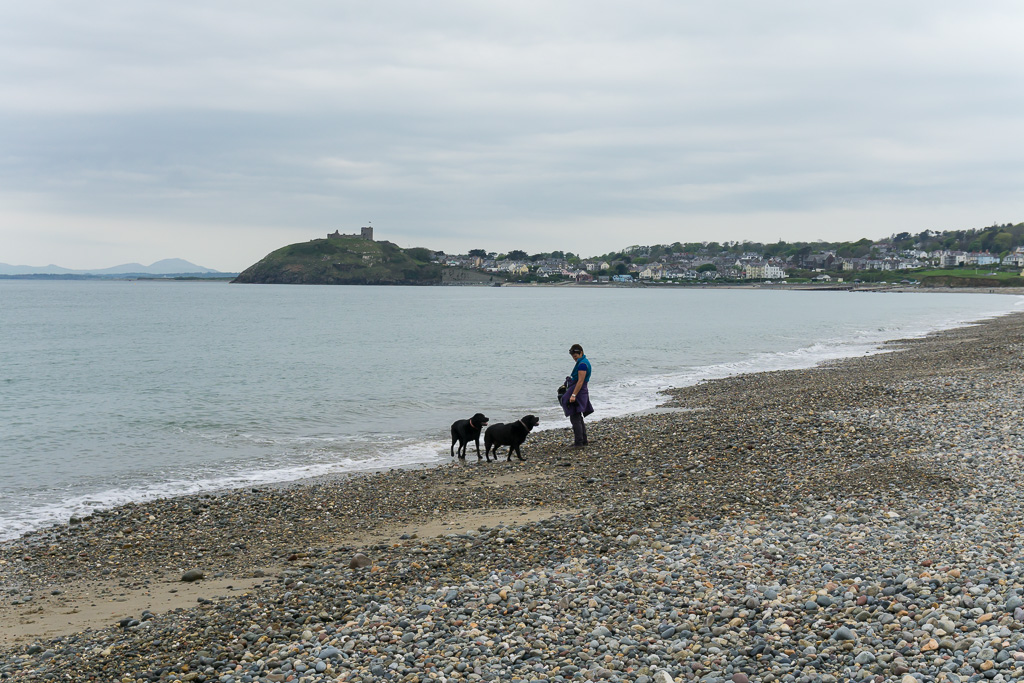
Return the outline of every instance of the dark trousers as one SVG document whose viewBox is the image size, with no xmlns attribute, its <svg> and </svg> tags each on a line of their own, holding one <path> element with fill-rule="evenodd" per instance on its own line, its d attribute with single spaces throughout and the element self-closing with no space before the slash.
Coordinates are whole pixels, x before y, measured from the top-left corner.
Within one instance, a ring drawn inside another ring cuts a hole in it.
<svg viewBox="0 0 1024 683">
<path fill-rule="evenodd" d="M 586 429 L 583 415 L 577 412 L 570 415 L 570 422 L 571 422 L 574 434 L 574 446 L 583 446 L 588 444 L 587 440 Z"/>
</svg>

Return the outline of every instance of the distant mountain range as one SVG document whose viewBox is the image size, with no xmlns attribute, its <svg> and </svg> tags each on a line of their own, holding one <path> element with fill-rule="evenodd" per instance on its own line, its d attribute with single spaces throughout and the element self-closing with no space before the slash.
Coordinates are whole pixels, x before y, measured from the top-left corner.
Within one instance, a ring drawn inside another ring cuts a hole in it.
<svg viewBox="0 0 1024 683">
<path fill-rule="evenodd" d="M 130 263 L 103 269 L 78 270 L 64 268 L 53 264 L 41 267 L 5 264 L 0 262 L 0 275 L 84 275 L 107 276 L 138 275 L 172 275 L 195 274 L 216 274 L 220 272 L 194 264 L 182 259 L 164 259 L 147 266 L 137 263 Z"/>
</svg>

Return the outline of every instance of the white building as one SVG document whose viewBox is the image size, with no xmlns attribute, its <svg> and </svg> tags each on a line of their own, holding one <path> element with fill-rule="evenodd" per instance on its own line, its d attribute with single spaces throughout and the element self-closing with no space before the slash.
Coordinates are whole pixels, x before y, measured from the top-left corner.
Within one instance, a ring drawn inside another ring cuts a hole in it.
<svg viewBox="0 0 1024 683">
<path fill-rule="evenodd" d="M 743 272 L 744 279 L 784 279 L 787 275 L 782 268 L 764 261 L 752 261 L 744 265 Z"/>
</svg>

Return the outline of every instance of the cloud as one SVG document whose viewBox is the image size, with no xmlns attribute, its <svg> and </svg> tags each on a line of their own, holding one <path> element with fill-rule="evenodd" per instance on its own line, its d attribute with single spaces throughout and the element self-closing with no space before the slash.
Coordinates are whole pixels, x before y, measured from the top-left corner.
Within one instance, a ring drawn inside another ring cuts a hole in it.
<svg viewBox="0 0 1024 683">
<path fill-rule="evenodd" d="M 924 230 L 940 205 L 973 228 L 998 219 L 1022 221 L 1019 202 L 1023 47 L 1017 38 L 1024 7 L 1006 2 L 735 3 L 469 2 L 346 4 L 307 1 L 294 3 L 111 2 L 96 6 L 47 0 L 0 6 L 0 211 L 56 218 L 97 231 L 95 257 L 126 236 L 102 226 L 131 223 L 135 248 L 166 248 L 162 235 L 167 226 L 201 226 L 206 239 L 177 240 L 178 253 L 159 253 L 230 271 L 250 265 L 211 236 L 252 229 L 291 242 L 373 221 L 379 233 L 458 252 L 491 241 L 529 250 L 565 248 L 582 232 L 604 252 L 634 241 L 672 241 L 672 226 L 711 225 L 720 239 L 754 239 L 760 224 L 767 239 L 797 239 L 796 225 L 814 225 L 820 238 L 879 237 L 909 227 Z M 54 260 L 26 232 L 8 231 L 0 261 Z M 856 232 L 865 210 L 872 211 L 872 233 Z"/>
</svg>

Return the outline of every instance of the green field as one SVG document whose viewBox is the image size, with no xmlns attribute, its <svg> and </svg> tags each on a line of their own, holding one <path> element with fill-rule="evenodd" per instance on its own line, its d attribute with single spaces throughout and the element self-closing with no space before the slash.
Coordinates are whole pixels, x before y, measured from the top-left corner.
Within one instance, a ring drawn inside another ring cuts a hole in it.
<svg viewBox="0 0 1024 683">
<path fill-rule="evenodd" d="M 1021 277 L 1019 271 L 1003 272 L 997 272 L 988 267 L 978 268 L 979 269 L 969 268 L 947 269 L 937 269 L 914 271 L 909 271 L 915 278 L 936 277 L 968 278 L 973 279 L 982 278 L 996 280 L 1017 280 Z"/>
<path fill-rule="evenodd" d="M 936 269 L 916 271 L 910 271 L 911 276 L 918 279 L 922 287 L 1019 287 L 1024 286 L 1024 280 L 1017 271 L 1005 272 L 999 272 L 986 268 L 961 268 L 957 269 Z"/>
</svg>

